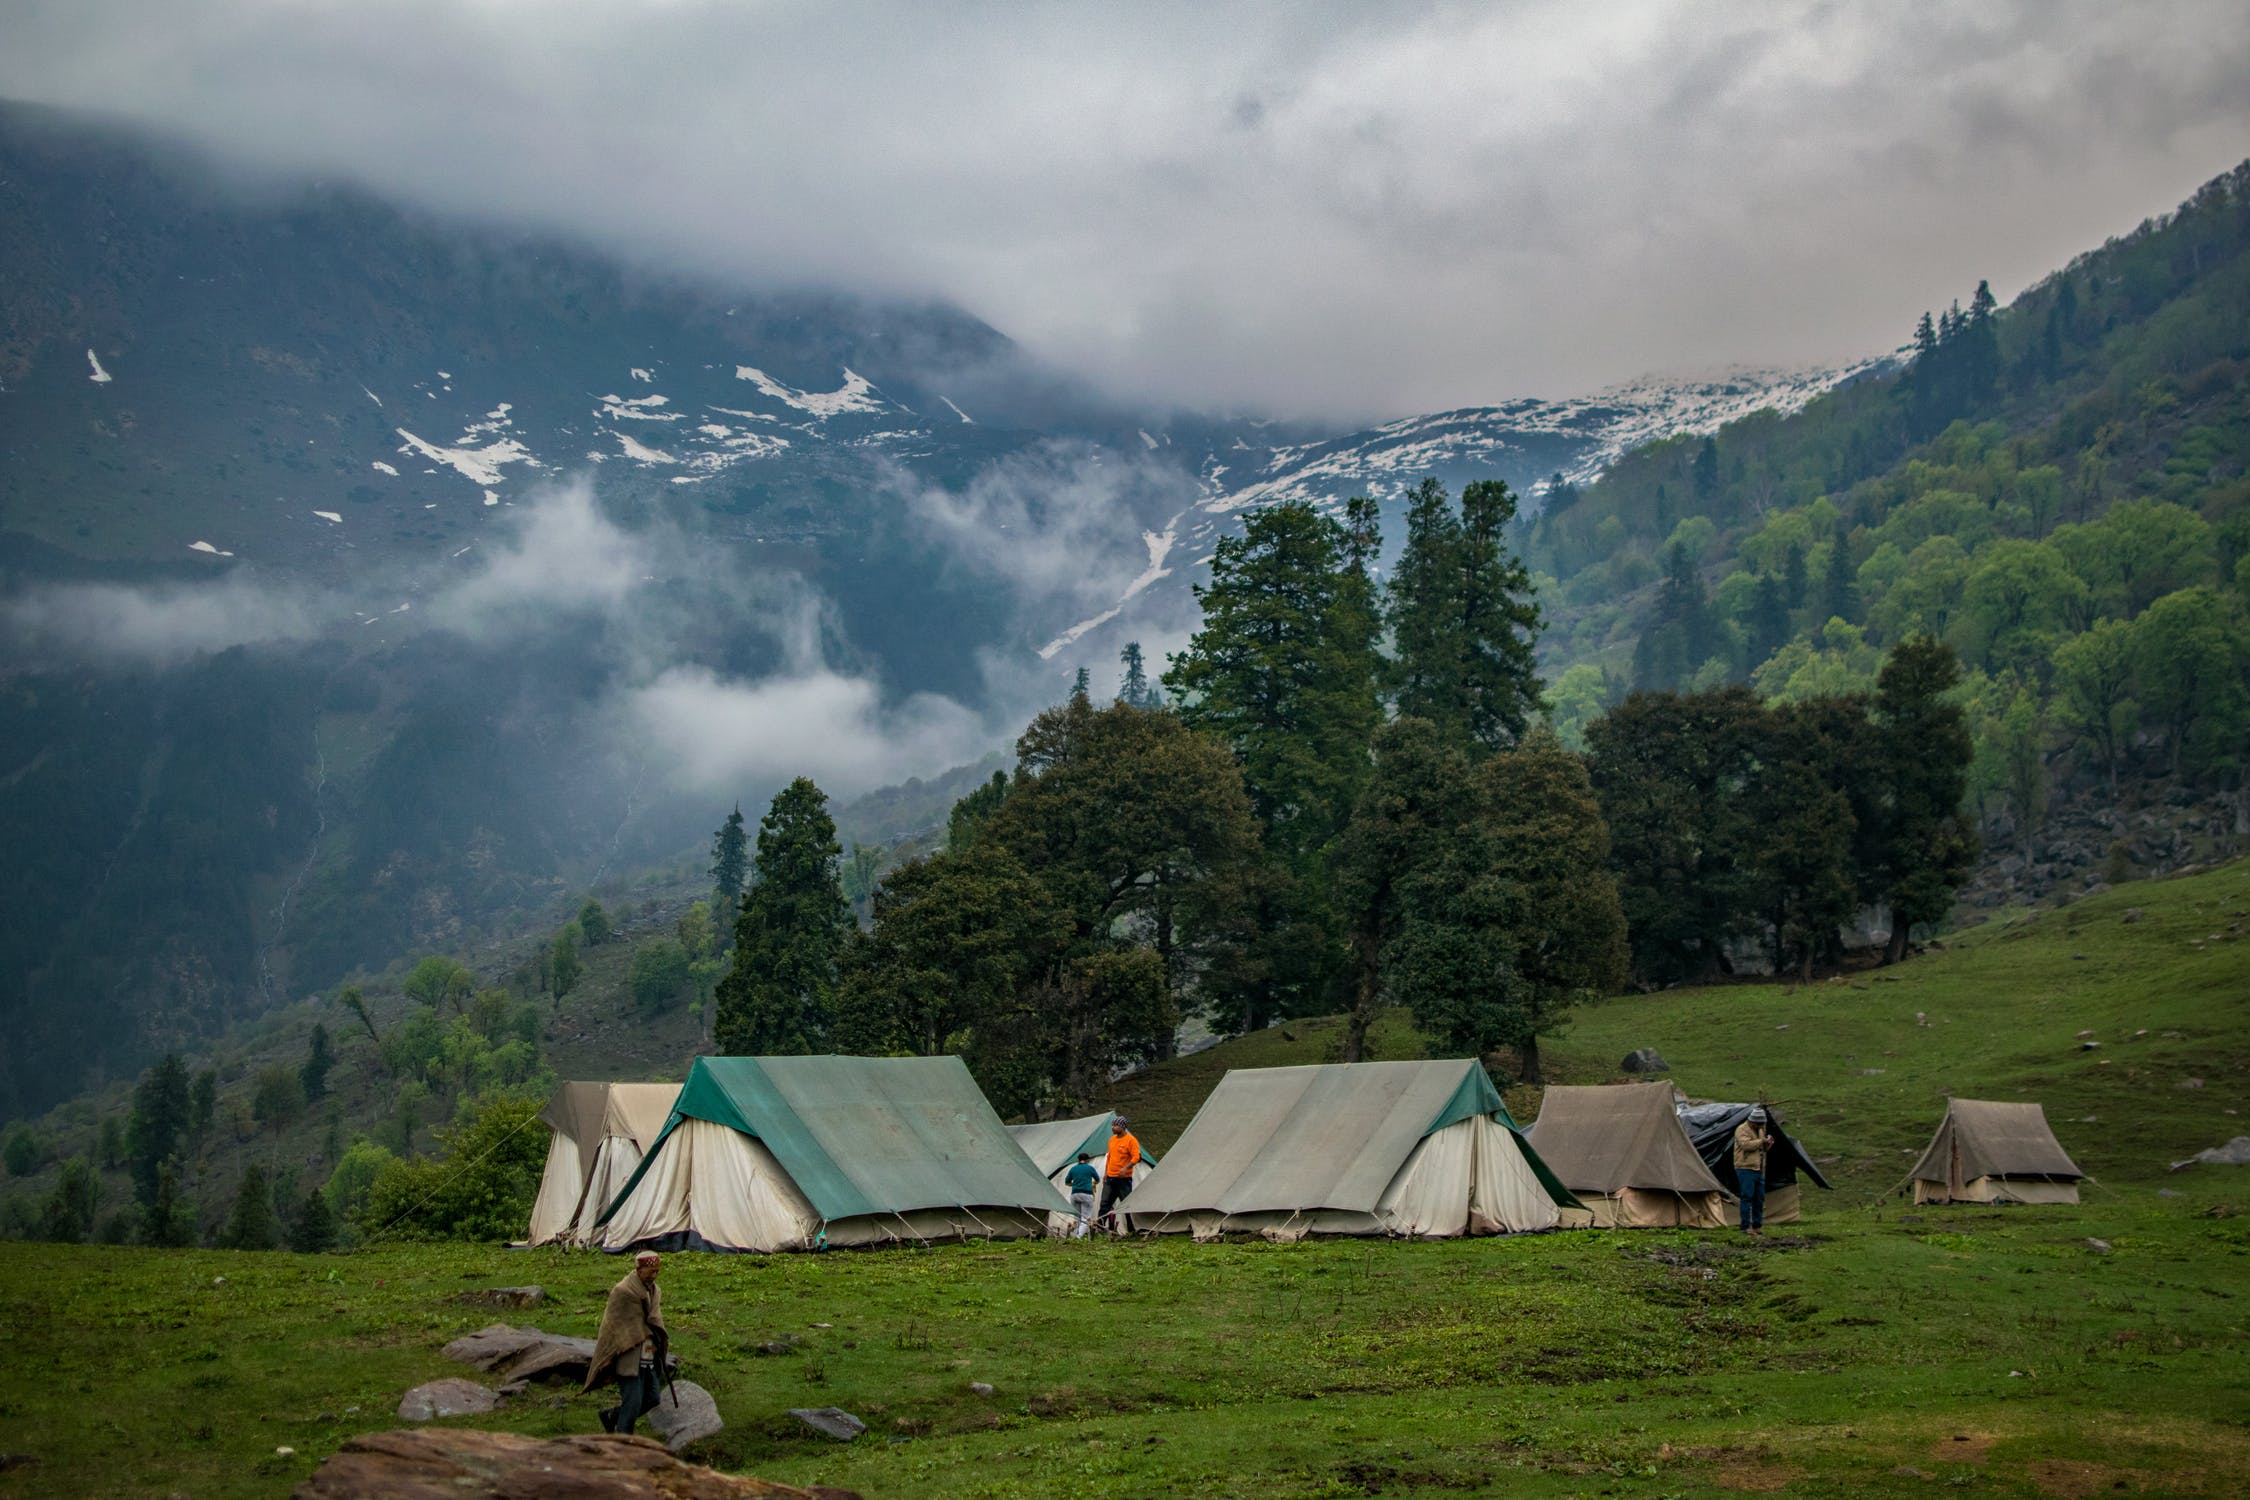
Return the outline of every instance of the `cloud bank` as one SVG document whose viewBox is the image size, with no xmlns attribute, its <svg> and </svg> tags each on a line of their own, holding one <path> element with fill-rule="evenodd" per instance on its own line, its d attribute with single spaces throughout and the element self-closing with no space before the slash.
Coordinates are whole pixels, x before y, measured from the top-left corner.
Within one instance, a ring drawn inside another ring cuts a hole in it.
<svg viewBox="0 0 2250 1500">
<path fill-rule="evenodd" d="M 2250 149 L 2250 9 L 2220 0 L 2132 8 L 2088 0 L 2005 0 L 1956 8 L 1681 1 L 1261 5 L 805 6 L 710 0 L 408 0 L 377 6 L 283 0 L 17 0 L 0 60 L 0 93 L 133 115 L 227 153 L 284 169 L 342 173 L 443 208 L 569 229 L 643 256 L 733 278 L 949 297 L 1046 357 L 1133 397 L 1303 415 L 1380 416 L 1591 388 L 1652 369 L 1832 358 L 1894 347 L 1914 315 L 1989 277 L 2004 297 L 2088 245 L 2172 204 Z"/>
</svg>

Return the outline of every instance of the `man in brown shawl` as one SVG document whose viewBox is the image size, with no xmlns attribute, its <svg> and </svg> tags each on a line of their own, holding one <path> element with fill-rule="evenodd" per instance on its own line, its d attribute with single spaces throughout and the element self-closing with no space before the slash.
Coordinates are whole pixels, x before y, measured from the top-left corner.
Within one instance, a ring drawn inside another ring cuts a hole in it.
<svg viewBox="0 0 2250 1500">
<path fill-rule="evenodd" d="M 633 1270 L 610 1290 L 583 1389 L 589 1391 L 607 1378 L 618 1381 L 621 1403 L 600 1413 L 605 1431 L 631 1434 L 638 1419 L 657 1404 L 659 1389 L 659 1363 L 669 1338 L 661 1317 L 658 1278 L 662 1258 L 647 1250 L 637 1256 Z"/>
</svg>

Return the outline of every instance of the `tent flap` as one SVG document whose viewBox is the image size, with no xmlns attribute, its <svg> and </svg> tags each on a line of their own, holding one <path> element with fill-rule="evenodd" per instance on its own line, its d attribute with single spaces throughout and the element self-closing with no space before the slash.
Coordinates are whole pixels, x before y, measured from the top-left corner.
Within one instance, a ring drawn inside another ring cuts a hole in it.
<svg viewBox="0 0 2250 1500">
<path fill-rule="evenodd" d="M 1663 1083 L 1598 1086 L 1552 1086 L 1544 1091 L 1540 1115 L 1530 1131 L 1530 1143 L 1572 1192 L 1615 1195 L 1628 1188 L 1677 1193 L 1723 1192 L 1723 1188 L 1692 1144 L 1673 1107 L 1671 1085 Z"/>
</svg>

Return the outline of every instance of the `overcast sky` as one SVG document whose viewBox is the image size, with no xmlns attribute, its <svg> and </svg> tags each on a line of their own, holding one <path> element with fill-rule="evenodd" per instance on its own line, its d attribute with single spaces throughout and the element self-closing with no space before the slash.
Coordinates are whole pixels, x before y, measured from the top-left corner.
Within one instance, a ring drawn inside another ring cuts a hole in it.
<svg viewBox="0 0 2250 1500">
<path fill-rule="evenodd" d="M 1124 394 L 1194 406 L 1362 418 L 1589 389 L 1643 372 L 1842 358 L 1896 346 L 1917 312 L 1990 278 L 2003 301 L 2069 256 L 2167 207 L 2250 151 L 2250 5 L 2215 3 L 1755 4 L 1007 5 L 482 0 L 7 0 L 0 93 L 133 115 L 234 156 L 339 174 L 438 206 L 559 227 L 753 283 L 810 281 L 955 300 L 1043 357 Z"/>
</svg>

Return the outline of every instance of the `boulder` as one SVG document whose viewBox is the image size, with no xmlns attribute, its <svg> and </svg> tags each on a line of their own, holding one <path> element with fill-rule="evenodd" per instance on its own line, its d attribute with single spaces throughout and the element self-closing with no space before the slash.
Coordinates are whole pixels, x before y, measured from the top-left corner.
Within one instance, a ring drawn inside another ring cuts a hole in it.
<svg viewBox="0 0 2250 1500">
<path fill-rule="evenodd" d="M 831 1406 L 815 1409 L 789 1409 L 788 1414 L 819 1433 L 841 1441 L 853 1441 L 867 1430 L 864 1421 L 839 1408 Z"/>
<path fill-rule="evenodd" d="M 994 1395 L 994 1388 L 991 1384 L 984 1382 L 972 1382 L 969 1387 L 972 1393 L 981 1397 L 988 1397 Z"/>
<path fill-rule="evenodd" d="M 1624 1072 L 1638 1074 L 1664 1072 L 1670 1071 L 1669 1066 L 1659 1052 L 1652 1048 L 1640 1048 L 1629 1052 L 1622 1061 L 1621 1068 Z"/>
<path fill-rule="evenodd" d="M 510 1382 L 524 1380 L 583 1382 L 595 1349 L 594 1339 L 542 1334 L 539 1341 L 510 1360 L 500 1372 Z"/>
<path fill-rule="evenodd" d="M 518 1309 L 537 1307 L 546 1301 L 545 1289 L 536 1285 L 478 1289 L 459 1293 L 457 1300 L 473 1305 Z"/>
<path fill-rule="evenodd" d="M 350 1439 L 292 1492 L 296 1500 L 508 1500 L 528 1496 L 599 1496 L 606 1500 L 858 1500 L 854 1492 L 828 1488 L 803 1489 L 743 1475 L 728 1475 L 680 1461 L 649 1438 L 586 1434 L 544 1440 L 524 1435 L 468 1429 L 425 1429 L 372 1433 Z"/>
<path fill-rule="evenodd" d="M 2234 1166 L 2250 1165 L 2250 1136 L 2237 1136 L 2222 1145 L 2204 1150 L 2185 1160 L 2172 1165 L 2173 1171 L 2195 1164 Z"/>
<path fill-rule="evenodd" d="M 493 1324 L 449 1342 L 440 1352 L 448 1359 L 471 1365 L 480 1370 L 489 1370 L 518 1356 L 542 1342 L 548 1336 L 536 1329 L 518 1328 L 503 1324 Z"/>
<path fill-rule="evenodd" d="M 666 1388 L 656 1407 L 643 1418 L 672 1453 L 680 1453 L 693 1443 L 722 1431 L 725 1424 L 720 1416 L 714 1399 L 706 1389 L 691 1381 L 675 1381 Z"/>
<path fill-rule="evenodd" d="M 414 1387 L 402 1397 L 397 1409 L 399 1418 L 411 1421 L 429 1421 L 437 1418 L 486 1413 L 497 1409 L 502 1401 L 495 1391 L 478 1383 L 457 1377 L 449 1377 Z"/>
</svg>

